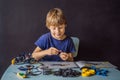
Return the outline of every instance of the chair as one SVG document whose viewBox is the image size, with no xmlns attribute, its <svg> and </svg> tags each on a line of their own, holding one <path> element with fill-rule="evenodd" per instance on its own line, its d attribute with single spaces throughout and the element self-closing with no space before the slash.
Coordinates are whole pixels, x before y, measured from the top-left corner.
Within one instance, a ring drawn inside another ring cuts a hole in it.
<svg viewBox="0 0 120 80">
<path fill-rule="evenodd" d="M 73 41 L 76 51 L 73 55 L 73 57 L 76 57 L 78 53 L 79 45 L 80 41 L 79 38 L 75 37 L 71 37 L 71 38 Z"/>
</svg>

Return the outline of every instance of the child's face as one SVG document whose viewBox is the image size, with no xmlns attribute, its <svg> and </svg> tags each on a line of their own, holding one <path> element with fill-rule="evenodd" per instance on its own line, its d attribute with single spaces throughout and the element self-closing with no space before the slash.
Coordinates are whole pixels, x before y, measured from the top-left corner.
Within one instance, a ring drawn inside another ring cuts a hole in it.
<svg viewBox="0 0 120 80">
<path fill-rule="evenodd" d="M 51 34 L 55 39 L 62 40 L 63 39 L 65 35 L 64 36 L 65 30 L 65 25 L 62 25 L 58 26 L 50 26 L 49 29 L 51 33 Z"/>
</svg>

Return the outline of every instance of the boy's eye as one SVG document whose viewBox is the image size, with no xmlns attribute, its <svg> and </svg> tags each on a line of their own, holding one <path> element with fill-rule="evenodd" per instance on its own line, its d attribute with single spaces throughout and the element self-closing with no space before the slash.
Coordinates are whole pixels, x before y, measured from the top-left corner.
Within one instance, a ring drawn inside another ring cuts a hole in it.
<svg viewBox="0 0 120 80">
<path fill-rule="evenodd" d="M 62 27 L 59 27 L 59 29 L 62 29 Z"/>
<path fill-rule="evenodd" d="M 59 29 L 62 29 L 63 27 L 64 26 L 60 26 Z"/>
</svg>

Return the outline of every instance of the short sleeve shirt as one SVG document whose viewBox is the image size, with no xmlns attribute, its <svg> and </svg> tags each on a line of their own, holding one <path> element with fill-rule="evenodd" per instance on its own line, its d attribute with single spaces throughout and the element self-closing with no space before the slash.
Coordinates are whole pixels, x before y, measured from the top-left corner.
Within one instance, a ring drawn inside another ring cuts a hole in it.
<svg viewBox="0 0 120 80">
<path fill-rule="evenodd" d="M 39 47 L 43 50 L 49 49 L 51 47 L 57 48 L 57 49 L 62 51 L 63 52 L 70 53 L 74 53 L 75 51 L 75 47 L 71 38 L 67 36 L 66 38 L 62 40 L 58 40 L 52 37 L 50 33 L 47 33 L 43 35 L 35 42 L 35 45 Z M 46 55 L 46 56 L 41 59 L 41 60 L 46 61 L 62 61 L 62 59 L 58 56 L 60 55 Z"/>
</svg>

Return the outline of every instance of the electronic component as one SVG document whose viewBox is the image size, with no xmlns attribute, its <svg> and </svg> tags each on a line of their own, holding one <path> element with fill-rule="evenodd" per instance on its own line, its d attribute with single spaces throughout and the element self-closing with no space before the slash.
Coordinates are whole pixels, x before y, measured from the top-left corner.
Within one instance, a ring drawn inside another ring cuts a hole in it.
<svg viewBox="0 0 120 80">
<path fill-rule="evenodd" d="M 47 75 L 52 74 L 52 70 L 50 69 L 43 69 L 43 75 Z"/>
<path fill-rule="evenodd" d="M 80 76 L 81 73 L 77 70 L 73 70 L 72 68 L 67 68 L 65 69 L 59 69 L 58 71 L 54 71 L 53 74 L 57 76 L 70 77 L 75 77 Z"/>
<path fill-rule="evenodd" d="M 92 67 L 82 67 L 81 70 L 81 76 L 86 77 L 87 77 L 97 74 L 95 75 L 107 76 L 108 70 L 104 69 L 97 68 L 94 66 L 90 66 Z"/>
<path fill-rule="evenodd" d="M 21 78 L 26 78 L 27 77 L 26 74 L 22 73 L 19 73 L 18 71 L 17 76 Z"/>
<path fill-rule="evenodd" d="M 16 57 L 11 60 L 11 64 L 15 64 L 28 63 L 32 64 L 38 62 L 33 58 L 32 58 L 30 53 L 26 54 L 28 53 L 24 53 L 20 54 L 20 55 Z"/>
</svg>

